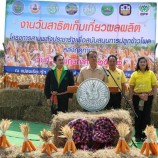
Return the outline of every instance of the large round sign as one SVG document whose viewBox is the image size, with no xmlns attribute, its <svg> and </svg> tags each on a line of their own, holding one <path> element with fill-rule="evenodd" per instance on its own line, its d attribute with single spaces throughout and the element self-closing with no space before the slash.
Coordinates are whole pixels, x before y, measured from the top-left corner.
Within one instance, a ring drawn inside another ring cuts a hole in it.
<svg viewBox="0 0 158 158">
<path fill-rule="evenodd" d="M 100 80 L 95 78 L 91 78 L 82 82 L 79 86 L 77 92 L 77 100 L 81 107 L 88 111 L 93 112 L 103 110 L 105 108 L 109 101 L 110 95 L 109 89 L 108 88 L 103 81 Z"/>
</svg>

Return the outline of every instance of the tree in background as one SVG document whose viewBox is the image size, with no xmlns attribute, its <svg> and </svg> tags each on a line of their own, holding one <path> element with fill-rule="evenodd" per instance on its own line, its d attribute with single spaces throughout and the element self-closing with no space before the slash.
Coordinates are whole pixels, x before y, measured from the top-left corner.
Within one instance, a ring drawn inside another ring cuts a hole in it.
<svg viewBox="0 0 158 158">
<path fill-rule="evenodd" d="M 3 70 L 4 72 L 4 50 L 0 50 L 0 75 L 4 73 Z"/>
</svg>

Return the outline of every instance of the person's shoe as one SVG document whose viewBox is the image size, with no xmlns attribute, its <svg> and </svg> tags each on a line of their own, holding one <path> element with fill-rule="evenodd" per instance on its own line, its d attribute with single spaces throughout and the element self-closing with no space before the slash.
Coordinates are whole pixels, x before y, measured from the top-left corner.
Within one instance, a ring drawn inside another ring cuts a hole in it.
<svg viewBox="0 0 158 158">
<path fill-rule="evenodd" d="M 140 137 L 136 137 L 135 140 L 137 142 L 141 142 L 141 138 Z"/>
</svg>

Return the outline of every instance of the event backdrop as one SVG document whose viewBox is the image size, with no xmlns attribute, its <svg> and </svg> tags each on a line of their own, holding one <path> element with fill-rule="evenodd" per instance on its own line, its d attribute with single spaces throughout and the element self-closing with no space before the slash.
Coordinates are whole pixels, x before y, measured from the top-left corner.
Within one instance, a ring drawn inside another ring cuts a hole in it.
<svg viewBox="0 0 158 158">
<path fill-rule="evenodd" d="M 98 64 L 107 67 L 107 57 L 111 54 L 115 54 L 118 58 L 117 66 L 125 71 L 126 76 L 130 77 L 131 72 L 134 71 L 137 60 L 139 56 L 146 56 L 148 60 L 151 70 L 154 66 L 155 53 L 154 52 L 156 36 L 156 21 L 157 3 L 80 3 L 57 2 L 45 1 L 17 0 L 7 0 L 6 5 L 5 45 L 5 66 L 4 68 L 5 72 L 13 73 L 40 74 L 46 74 L 49 69 L 54 65 L 53 58 L 56 54 L 62 54 L 65 58 L 65 64 L 77 75 L 82 67 L 88 64 L 86 57 L 86 53 L 91 50 L 96 50 L 98 53 Z"/>
</svg>

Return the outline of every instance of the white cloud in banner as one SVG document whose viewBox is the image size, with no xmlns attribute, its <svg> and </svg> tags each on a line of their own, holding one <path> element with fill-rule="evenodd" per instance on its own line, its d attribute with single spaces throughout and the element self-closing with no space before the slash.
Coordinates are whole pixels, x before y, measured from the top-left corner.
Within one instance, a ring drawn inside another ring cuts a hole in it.
<svg viewBox="0 0 158 158">
<path fill-rule="evenodd" d="M 4 41 L 5 24 L 5 13 L 6 5 L 5 7 L 6 0 L 0 0 L 0 12 L 1 10 L 0 19 L 0 50 L 3 49 L 3 45 L 2 44 Z M 127 0 L 109 0 L 111 1 L 105 0 L 92 0 L 91 2 L 97 3 L 101 2 L 105 3 L 120 2 L 118 3 L 123 2 L 127 2 Z M 68 2 L 82 2 L 86 3 L 85 0 L 55 0 L 53 1 Z M 133 0 L 130 2 L 149 2 L 149 0 Z M 156 30 L 156 41 L 158 44 L 158 24 Z M 157 47 L 156 55 L 158 58 L 158 49 Z M 157 2 L 157 0 L 152 0 L 152 2 Z M 50 0 L 40 0 L 43 1 L 52 1 Z M 157 24 L 158 22 L 158 14 L 157 16 Z M 33 0 L 36 1 L 38 0 Z M 89 2 L 88 0 L 87 3 Z"/>
</svg>

